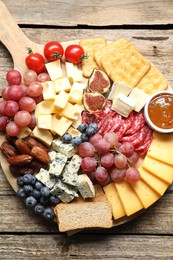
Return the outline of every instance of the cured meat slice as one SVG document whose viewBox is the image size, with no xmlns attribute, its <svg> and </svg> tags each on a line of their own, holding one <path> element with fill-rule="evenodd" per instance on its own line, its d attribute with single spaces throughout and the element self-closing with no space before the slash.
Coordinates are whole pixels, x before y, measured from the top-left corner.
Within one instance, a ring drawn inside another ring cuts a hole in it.
<svg viewBox="0 0 173 260">
<path fill-rule="evenodd" d="M 126 131 L 126 135 L 132 135 L 138 131 L 142 128 L 145 122 L 145 119 L 143 113 L 135 113 L 135 115 L 133 121 L 132 127 L 131 127 Z"/>
<path fill-rule="evenodd" d="M 122 122 L 122 118 L 121 115 L 117 114 L 113 117 L 112 116 L 112 120 L 109 120 L 109 121 L 104 131 L 104 135 L 106 132 L 113 132 L 118 131 L 118 130 L 120 127 Z"/>
<path fill-rule="evenodd" d="M 82 123 L 86 123 L 89 124 L 95 121 L 96 117 L 95 115 L 90 113 L 86 111 L 83 111 L 82 114 Z"/>
<path fill-rule="evenodd" d="M 134 115 L 133 110 L 128 117 L 128 119 L 127 117 L 124 121 L 125 127 L 125 135 L 127 130 L 128 131 L 131 127 L 132 127 L 134 118 Z"/>
<path fill-rule="evenodd" d="M 139 155 L 144 156 L 148 150 L 152 141 L 153 137 L 153 131 L 149 128 L 148 127 L 148 132 L 145 139 L 144 140 L 143 144 L 142 144 L 135 149 L 135 150 Z"/>
<path fill-rule="evenodd" d="M 111 121 L 112 120 L 112 116 L 116 115 L 115 114 L 115 112 L 113 111 L 109 111 L 109 113 L 105 115 L 102 119 L 98 124 L 98 128 L 99 128 L 98 132 L 99 134 L 103 134 L 104 130 L 108 124 L 110 120 Z"/>
<path fill-rule="evenodd" d="M 145 139 L 147 135 L 148 131 L 148 127 L 144 125 L 140 130 L 138 133 L 138 137 L 132 142 L 134 146 L 135 149 L 141 145 L 145 142 Z"/>
<path fill-rule="evenodd" d="M 121 124 L 119 129 L 117 130 L 119 131 L 114 131 L 116 134 L 118 138 L 118 140 L 119 142 L 122 138 L 124 134 L 126 129 L 123 121 L 125 120 L 123 120 Z"/>
</svg>

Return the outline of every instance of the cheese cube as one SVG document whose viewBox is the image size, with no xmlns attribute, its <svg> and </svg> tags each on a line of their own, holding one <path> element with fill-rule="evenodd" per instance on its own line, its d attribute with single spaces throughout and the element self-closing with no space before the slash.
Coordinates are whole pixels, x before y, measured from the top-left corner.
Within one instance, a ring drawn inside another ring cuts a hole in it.
<svg viewBox="0 0 173 260">
<path fill-rule="evenodd" d="M 70 102 L 79 104 L 80 105 L 82 104 L 83 92 L 85 88 L 86 90 L 86 84 L 82 83 L 74 82 L 71 88 L 69 99 Z"/>
<path fill-rule="evenodd" d="M 78 111 L 78 108 L 74 106 L 74 105 L 69 102 L 68 101 L 65 107 L 60 113 L 61 116 L 74 120 L 77 120 L 80 114 L 80 111 Z"/>
<path fill-rule="evenodd" d="M 65 63 L 66 69 L 66 73 L 68 78 L 72 85 L 73 83 L 74 82 L 81 82 L 83 78 L 82 75 L 82 70 L 78 68 L 78 66 L 72 63 L 68 62 Z"/>
<path fill-rule="evenodd" d="M 71 89 L 71 85 L 69 80 L 66 76 L 65 78 L 61 78 L 54 81 L 53 80 L 53 85 L 55 89 L 56 94 L 57 94 L 62 90 L 64 90 L 66 92 L 70 92 Z"/>
<path fill-rule="evenodd" d="M 130 86 L 126 84 L 119 82 L 114 82 L 111 88 L 111 90 L 108 97 L 109 100 L 112 100 L 121 93 L 125 95 L 125 96 L 129 96 L 128 95 L 132 90 L 133 88 Z"/>
<path fill-rule="evenodd" d="M 76 128 L 82 123 L 82 116 L 80 114 L 77 120 L 74 120 L 74 122 L 72 124 L 73 127 Z"/>
<path fill-rule="evenodd" d="M 67 133 L 71 134 L 73 138 L 74 137 L 82 135 L 81 134 L 81 132 L 80 132 L 76 129 L 71 126 L 70 128 L 69 126 L 69 130 L 68 128 Z"/>
<path fill-rule="evenodd" d="M 25 127 L 21 128 L 21 129 L 18 135 L 16 136 L 19 138 L 25 138 L 31 134 L 32 130 L 28 127 Z"/>
<path fill-rule="evenodd" d="M 52 144 L 53 138 L 53 137 L 50 131 L 45 129 L 40 129 L 36 126 L 33 130 L 31 134 L 33 135 L 31 136 L 33 136 L 48 146 L 50 146 Z"/>
<path fill-rule="evenodd" d="M 119 96 L 115 96 L 114 100 L 113 98 L 112 110 L 114 110 L 118 113 L 125 117 L 129 117 L 128 116 L 132 111 L 134 108 L 136 104 L 136 102 L 132 100 L 128 97 L 121 93 L 119 94 L 117 95 Z"/>
<path fill-rule="evenodd" d="M 56 80 L 56 79 L 64 77 L 63 76 L 63 74 L 61 66 L 61 62 L 60 60 L 56 60 L 51 62 L 50 62 L 45 65 L 49 75 L 52 81 Z"/>
<path fill-rule="evenodd" d="M 50 115 L 39 115 L 37 119 L 37 124 L 38 128 L 51 130 L 52 128 L 52 116 Z"/>
<path fill-rule="evenodd" d="M 53 101 L 47 100 L 43 101 L 41 101 L 41 102 L 37 104 L 35 111 L 35 116 L 37 120 L 38 115 L 47 115 L 52 113 L 53 105 Z"/>
<path fill-rule="evenodd" d="M 70 125 L 74 122 L 64 117 L 61 117 L 61 118 L 58 123 L 57 123 L 53 129 L 53 131 L 57 134 L 61 136 L 64 134 L 65 134 L 65 133 L 70 126 Z"/>
<path fill-rule="evenodd" d="M 142 109 L 149 98 L 150 96 L 143 91 L 137 88 L 134 88 L 131 92 L 129 96 L 129 98 L 136 102 L 136 104 L 134 108 L 135 111 L 138 112 Z"/>
<path fill-rule="evenodd" d="M 54 104 L 53 104 L 56 109 L 64 109 L 67 103 L 69 98 L 69 94 L 62 90 L 61 90 L 59 94 L 57 95 L 56 96 L 54 102 Z"/>
<path fill-rule="evenodd" d="M 52 117 L 52 126 L 51 131 L 55 136 L 56 132 L 53 130 L 54 128 L 57 124 L 59 122 L 60 118 L 57 117 L 57 114 L 53 114 Z"/>
<path fill-rule="evenodd" d="M 54 89 L 53 83 L 52 81 L 48 81 L 43 83 L 42 82 L 43 88 L 43 99 L 46 100 L 54 100 L 56 96 L 55 87 Z"/>
</svg>

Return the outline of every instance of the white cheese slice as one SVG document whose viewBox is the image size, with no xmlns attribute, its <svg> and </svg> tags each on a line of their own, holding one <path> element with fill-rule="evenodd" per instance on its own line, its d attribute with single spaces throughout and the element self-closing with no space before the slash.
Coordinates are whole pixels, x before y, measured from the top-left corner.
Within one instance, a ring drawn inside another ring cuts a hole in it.
<svg viewBox="0 0 173 260">
<path fill-rule="evenodd" d="M 136 102 L 136 104 L 134 108 L 135 111 L 138 112 L 142 109 L 147 101 L 150 97 L 150 96 L 143 91 L 138 88 L 135 87 L 131 92 L 129 96 L 129 98 Z"/>
<path fill-rule="evenodd" d="M 114 82 L 112 85 L 108 98 L 110 100 L 112 100 L 120 93 L 124 94 L 125 96 L 129 96 L 128 95 L 132 90 L 133 88 L 130 86 L 126 84 L 119 82 Z"/>
<path fill-rule="evenodd" d="M 129 117 L 127 116 L 131 113 L 134 108 L 136 104 L 137 103 L 125 95 L 121 93 L 120 93 L 113 99 L 113 103 L 111 108 L 121 115 L 125 117 Z"/>
<path fill-rule="evenodd" d="M 52 81 L 56 80 L 56 79 L 64 77 L 63 76 L 63 72 L 61 66 L 61 62 L 60 60 L 56 60 L 51 62 L 46 63 L 46 65 L 45 65 L 49 75 Z"/>
</svg>

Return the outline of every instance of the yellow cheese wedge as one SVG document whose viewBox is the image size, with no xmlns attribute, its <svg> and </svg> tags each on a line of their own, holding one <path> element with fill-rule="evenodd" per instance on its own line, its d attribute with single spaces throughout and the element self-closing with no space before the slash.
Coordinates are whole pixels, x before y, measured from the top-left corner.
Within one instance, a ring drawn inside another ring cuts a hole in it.
<svg viewBox="0 0 173 260">
<path fill-rule="evenodd" d="M 69 98 L 69 94 L 62 90 L 61 90 L 58 95 L 56 95 L 54 102 L 54 104 L 53 104 L 56 109 L 64 109 L 67 103 Z"/>
<path fill-rule="evenodd" d="M 163 134 L 154 132 L 153 135 L 153 140 L 150 146 L 147 154 L 148 156 L 160 161 L 168 164 L 172 166 L 173 166 L 173 135 Z"/>
<path fill-rule="evenodd" d="M 129 216 L 137 212 L 143 208 L 143 206 L 139 198 L 133 189 L 131 185 L 127 182 L 126 181 L 122 181 L 122 182 L 114 184 L 117 190 L 119 196 L 122 203 L 127 216 Z"/>
<path fill-rule="evenodd" d="M 171 184 L 173 180 L 173 166 L 171 166 L 160 161 L 154 159 L 148 156 L 146 156 L 143 162 L 142 167 L 143 168 L 147 171 L 151 173 L 162 180 L 168 183 L 169 184 Z"/>
<path fill-rule="evenodd" d="M 66 77 L 58 79 L 54 81 L 53 80 L 53 85 L 55 89 L 56 94 L 57 94 L 62 90 L 64 90 L 66 92 L 70 92 L 71 88 L 71 85 L 69 79 Z"/>
<path fill-rule="evenodd" d="M 52 81 L 56 80 L 56 79 L 64 77 L 63 76 L 63 72 L 61 66 L 61 62 L 60 60 L 56 60 L 51 62 L 46 63 L 46 65 L 45 65 L 49 75 Z"/>
<path fill-rule="evenodd" d="M 167 183 L 163 181 L 159 178 L 156 177 L 152 174 L 144 169 L 144 168 L 141 167 L 137 170 L 139 170 L 141 178 L 144 182 L 148 185 L 156 192 L 161 196 L 163 195 L 168 187 L 168 183 Z"/>
<path fill-rule="evenodd" d="M 59 114 L 59 115 L 73 120 L 77 120 L 80 114 L 80 112 L 78 108 L 78 107 L 75 106 L 69 102 L 68 101 L 65 107 Z"/>
<path fill-rule="evenodd" d="M 59 121 L 52 130 L 57 134 L 61 136 L 64 134 L 65 134 L 65 133 L 70 126 L 70 125 L 74 122 L 64 117 L 61 117 L 61 119 Z"/>
<path fill-rule="evenodd" d="M 160 198 L 160 195 L 157 193 L 151 188 L 143 181 L 141 179 L 136 182 L 137 183 L 132 183 L 131 185 L 134 190 L 139 198 L 141 202 L 145 209 L 146 208 L 150 206 Z"/>
<path fill-rule="evenodd" d="M 39 115 L 37 119 L 37 124 L 38 128 L 51 130 L 52 128 L 52 116 L 50 115 Z"/>
<path fill-rule="evenodd" d="M 43 99 L 46 100 L 54 100 L 56 96 L 56 94 L 54 86 L 52 81 L 49 81 L 42 83 L 43 89 Z"/>
<path fill-rule="evenodd" d="M 53 140 L 53 136 L 49 130 L 44 129 L 40 129 L 36 126 L 33 130 L 31 134 L 33 136 L 39 140 L 41 141 L 48 146 L 50 146 L 51 145 Z"/>
<path fill-rule="evenodd" d="M 120 218 L 126 215 L 124 208 L 120 199 L 118 193 L 114 184 L 115 183 L 110 183 L 112 184 L 109 184 L 105 186 L 103 186 L 103 189 L 109 202 L 111 203 L 112 209 L 112 213 L 115 220 Z"/>
</svg>

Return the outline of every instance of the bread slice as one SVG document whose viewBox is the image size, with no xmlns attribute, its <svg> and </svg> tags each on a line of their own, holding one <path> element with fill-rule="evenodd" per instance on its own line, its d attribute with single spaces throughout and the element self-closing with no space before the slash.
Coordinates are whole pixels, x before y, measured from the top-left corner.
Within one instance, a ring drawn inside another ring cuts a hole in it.
<svg viewBox="0 0 173 260">
<path fill-rule="evenodd" d="M 83 201 L 83 203 L 75 203 L 75 201 L 70 203 L 66 204 L 61 203 L 57 205 L 55 209 L 57 217 L 57 221 L 59 226 L 59 230 L 60 232 L 64 232 L 78 229 L 89 228 L 111 228 L 113 224 L 112 220 L 112 216 L 111 205 L 108 201 L 96 201 L 98 202 Z"/>
</svg>

